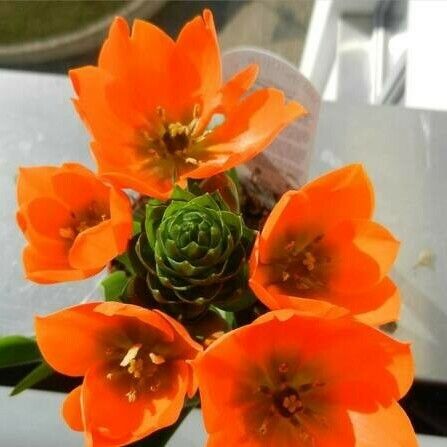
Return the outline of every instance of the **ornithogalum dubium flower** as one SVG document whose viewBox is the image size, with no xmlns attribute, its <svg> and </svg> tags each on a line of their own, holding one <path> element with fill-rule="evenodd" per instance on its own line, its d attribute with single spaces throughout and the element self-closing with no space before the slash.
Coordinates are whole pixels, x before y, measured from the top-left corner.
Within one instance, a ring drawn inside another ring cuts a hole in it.
<svg viewBox="0 0 447 447">
<path fill-rule="evenodd" d="M 156 198 L 168 198 L 175 183 L 184 186 L 187 178 L 205 178 L 246 162 L 268 146 L 281 130 L 293 120 L 305 114 L 304 108 L 295 102 L 286 102 L 283 92 L 273 88 L 264 88 L 245 95 L 256 79 L 258 69 L 256 65 L 249 66 L 224 84 L 222 77 L 221 58 L 212 13 L 206 9 L 203 14 L 186 24 L 175 41 L 152 24 L 139 20 L 134 21 L 131 34 L 125 19 L 117 18 L 111 27 L 108 38 L 102 48 L 97 66 L 83 67 L 69 72 L 76 94 L 75 105 L 93 137 L 92 148 L 100 173 L 120 187 L 130 188 Z"/>
<path fill-rule="evenodd" d="M 235 330 L 221 337 L 193 362 L 199 382 L 205 426 L 209 435 L 207 447 L 274 447 L 417 447 L 417 440 L 408 418 L 397 402 L 408 390 L 413 380 L 413 366 L 409 345 L 395 341 L 377 330 L 350 317 L 333 318 L 330 311 L 319 315 L 290 310 L 281 310 L 266 314 L 252 324 Z"/>
<path fill-rule="evenodd" d="M 124 193 L 104 183 L 93 173 L 81 165 L 69 163 L 58 167 L 48 166 L 25 168 L 20 169 L 17 188 L 18 204 L 17 221 L 28 242 L 23 253 L 23 260 L 27 278 L 39 283 L 50 283 L 77 280 L 96 274 L 113 258 L 126 250 L 128 241 L 131 236 L 132 220 L 130 201 Z"/>
<path fill-rule="evenodd" d="M 183 408 L 186 395 L 192 396 L 196 389 L 189 360 L 193 359 L 202 348 L 190 338 L 187 332 L 179 323 L 162 313 L 120 303 L 91 303 L 68 308 L 45 317 L 36 317 L 36 332 L 37 342 L 44 358 L 54 369 L 68 376 L 83 376 L 83 383 L 68 395 L 63 406 L 63 418 L 73 430 L 84 431 L 87 447 L 105 446 L 112 447 L 129 444 L 175 422 Z"/>
<path fill-rule="evenodd" d="M 300 309 L 321 306 L 321 301 L 332 303 L 348 310 L 370 324 L 383 324 L 397 319 L 400 306 L 400 298 L 398 290 L 388 275 L 397 255 L 399 243 L 386 228 L 371 220 L 374 206 L 373 186 L 361 165 L 351 165 L 327 174 L 307 184 L 299 190 L 287 192 L 278 202 L 269 216 L 253 250 L 250 263 L 250 285 L 260 300 L 271 309 L 292 308 Z"/>
</svg>

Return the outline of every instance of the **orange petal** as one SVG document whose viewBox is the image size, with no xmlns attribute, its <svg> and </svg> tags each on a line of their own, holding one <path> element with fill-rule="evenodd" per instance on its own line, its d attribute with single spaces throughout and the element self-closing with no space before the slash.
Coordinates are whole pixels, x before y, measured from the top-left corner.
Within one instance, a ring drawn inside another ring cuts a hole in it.
<svg viewBox="0 0 447 447">
<path fill-rule="evenodd" d="M 352 313 L 356 314 L 357 319 L 367 324 L 375 326 L 382 325 L 391 322 L 397 321 L 399 317 L 401 305 L 400 291 L 389 277 L 385 277 L 379 284 L 370 290 L 358 294 L 338 295 L 337 294 L 331 295 L 331 301 L 335 304 L 348 308 Z"/>
<path fill-rule="evenodd" d="M 72 164 L 70 165 L 63 165 L 61 169 L 53 175 L 52 182 L 55 193 L 59 200 L 63 201 L 67 208 L 72 211 L 83 210 L 94 201 L 99 204 L 108 203 L 109 197 L 109 188 L 98 179 L 92 172 L 81 166 Z"/>
<path fill-rule="evenodd" d="M 168 63 L 173 53 L 174 43 L 170 37 L 157 27 L 141 20 L 135 20 L 132 29 L 132 36 L 124 19 L 118 17 L 111 27 L 108 38 L 102 48 L 99 61 L 99 66 L 113 75 L 113 81 L 106 86 L 106 96 L 109 104 L 115 114 L 125 122 L 131 124 L 137 128 L 143 127 L 147 128 L 149 123 L 156 111 L 156 106 L 164 106 L 163 98 L 168 94 L 168 84 L 166 77 Z M 145 57 L 149 48 L 151 52 L 151 57 Z"/>
<path fill-rule="evenodd" d="M 300 191 L 287 191 L 277 203 L 269 215 L 261 233 L 259 244 L 259 257 L 261 262 L 265 264 L 269 264 L 280 258 L 284 257 L 285 248 L 291 241 L 304 247 L 318 236 L 324 233 L 325 229 L 325 222 L 314 217 L 312 204 L 306 195 Z"/>
<path fill-rule="evenodd" d="M 293 296 L 271 293 L 261 285 L 253 280 L 250 280 L 249 284 L 251 288 L 260 301 L 271 310 L 291 309 L 299 311 L 302 314 L 306 314 L 316 316 L 322 316 L 329 317 L 331 314 L 334 318 L 349 315 L 349 310 L 348 309 L 334 305 L 326 301 L 314 299 L 295 297 Z"/>
<path fill-rule="evenodd" d="M 221 71 L 222 73 L 220 53 L 213 17 L 211 11 L 207 9 L 203 13 L 202 17 L 198 16 L 186 24 L 181 31 L 176 42 L 177 50 L 181 53 L 186 53 L 200 75 L 201 83 L 201 93 L 206 97 L 212 95 L 220 89 L 221 83 Z"/>
<path fill-rule="evenodd" d="M 121 446 L 141 439 L 160 429 L 173 424 L 178 418 L 183 407 L 187 385 L 187 372 L 185 362 L 179 362 L 166 369 L 159 391 L 152 392 L 148 389 L 137 394 L 135 401 L 129 402 L 128 394 L 131 390 L 132 382 L 126 379 L 113 381 L 106 378 L 108 370 L 105 365 L 89 369 L 84 380 L 82 395 L 86 430 L 94 445 Z"/>
<path fill-rule="evenodd" d="M 19 173 L 17 181 L 17 195 L 18 203 L 20 207 L 26 203 L 34 199 L 43 196 L 50 197 L 54 196 L 51 181 L 52 176 L 58 168 L 50 166 L 39 166 L 41 167 L 21 168 L 19 169 Z"/>
<path fill-rule="evenodd" d="M 340 387 L 336 397 L 345 405 L 363 405 L 365 396 L 369 399 L 373 407 L 379 402 L 389 403 L 402 397 L 407 393 L 414 379 L 414 365 L 409 344 L 399 342 L 376 329 L 364 324 L 349 316 L 334 318 L 334 314 L 320 315 L 316 318 L 290 309 L 270 312 L 254 321 L 254 325 L 269 323 L 270 337 L 273 337 L 278 325 L 276 321 L 292 321 L 287 325 L 282 327 L 279 338 L 274 340 L 278 347 L 291 342 L 286 337 L 289 330 L 292 338 L 294 326 L 301 336 L 292 342 L 302 349 L 300 357 L 302 363 L 313 362 L 327 375 L 326 379 L 328 386 L 336 382 L 336 388 Z M 267 344 L 265 336 L 262 343 Z M 305 344 L 299 344 L 305 339 Z"/>
<path fill-rule="evenodd" d="M 203 351 L 202 345 L 198 343 L 193 340 L 184 326 L 176 320 L 168 315 L 158 310 L 153 311 L 158 314 L 171 325 L 175 332 L 176 337 L 174 342 L 173 351 L 182 358 L 192 359 L 196 357 L 197 353 Z"/>
<path fill-rule="evenodd" d="M 351 412 L 350 416 L 354 429 L 356 440 L 355 447 L 375 447 L 379 446 L 394 447 L 416 447 L 419 445 L 413 428 L 408 417 L 398 404 L 394 402 L 389 407 L 381 408 L 374 413 L 363 414 Z"/>
<path fill-rule="evenodd" d="M 26 246 L 23 252 L 23 263 L 27 278 L 35 282 L 42 284 L 48 284 L 60 282 L 75 281 L 83 279 L 97 274 L 99 270 L 89 270 L 87 271 L 72 269 L 67 260 L 68 259 L 62 260 L 52 257 L 45 257 L 39 252 L 30 246 Z"/>
<path fill-rule="evenodd" d="M 28 203 L 27 212 L 27 216 L 29 220 L 29 224 L 40 234 L 45 237 L 60 240 L 62 240 L 60 233 L 61 228 L 72 226 L 73 220 L 70 210 L 59 201 L 57 199 L 48 197 L 38 197 Z"/>
<path fill-rule="evenodd" d="M 357 219 L 342 221 L 332 227 L 326 234 L 322 243 L 331 259 L 331 274 L 329 287 L 334 290 L 349 293 L 365 291 L 380 282 L 390 270 L 396 258 L 399 247 L 399 243 L 385 227 L 368 220 Z"/>
<path fill-rule="evenodd" d="M 62 410 L 62 414 L 64 419 L 67 424 L 72 430 L 79 431 L 84 431 L 84 426 L 82 417 L 81 402 L 81 398 L 82 386 L 78 386 L 68 394 L 63 403 Z"/>
<path fill-rule="evenodd" d="M 231 109 L 237 105 L 241 98 L 253 85 L 258 75 L 259 67 L 257 64 L 251 64 L 232 77 L 221 89 L 222 98 L 218 110 L 226 115 L 231 112 Z"/>
<path fill-rule="evenodd" d="M 374 192 L 372 184 L 364 168 L 361 164 L 351 164 L 323 175 L 303 186 L 301 190 L 306 194 L 316 209 L 316 214 L 329 217 L 333 222 L 344 219 L 351 218 L 371 219 L 374 209 Z"/>
<path fill-rule="evenodd" d="M 206 140 L 207 147 L 198 149 L 197 155 L 191 152 L 191 156 L 200 160 L 202 164 L 187 174 L 192 178 L 202 178 L 209 175 L 208 166 L 213 166 L 215 170 L 214 174 L 230 169 L 251 159 L 268 146 L 283 128 L 297 118 L 304 116 L 306 112 L 302 106 L 295 102 L 286 103 L 284 94 L 278 90 L 271 88 L 267 88 L 255 92 L 242 100 L 230 113 L 223 124 L 214 130 Z M 222 164 L 222 156 L 226 157 L 226 162 Z"/>
<path fill-rule="evenodd" d="M 365 171 L 361 165 L 350 165 L 322 176 L 309 183 L 299 190 L 286 192 L 272 210 L 263 228 L 260 244 L 260 254 L 262 262 L 266 263 L 277 256 L 281 256 L 285 245 L 292 240 L 305 244 L 322 234 L 341 220 L 356 218 L 368 218 L 372 215 L 374 204 L 374 197 L 371 183 Z"/>
<path fill-rule="evenodd" d="M 170 197 L 174 184 L 172 180 L 173 176 L 160 174 L 156 175 L 157 173 L 148 169 L 146 170 L 137 170 L 133 171 L 124 169 L 117 166 L 105 165 L 102 160 L 100 164 L 101 175 L 112 183 L 118 188 L 129 188 L 148 196 L 162 200 L 166 200 Z M 100 146 L 96 144 L 91 146 L 97 148 Z M 172 174 L 174 166 L 172 166 Z"/>
<path fill-rule="evenodd" d="M 102 361 L 106 355 L 107 344 L 109 340 L 104 334 L 111 334 L 119 329 L 118 322 L 94 311 L 99 303 L 89 303 L 76 306 L 59 311 L 44 317 L 36 317 L 35 322 L 36 338 L 40 351 L 47 362 L 56 370 L 66 375 L 73 376 L 81 376 L 85 374 L 88 368 Z"/>
<path fill-rule="evenodd" d="M 113 188 L 110 189 L 110 208 L 111 220 L 113 228 L 117 250 L 120 253 L 126 250 L 128 242 L 132 234 L 132 211 L 130 201 L 127 195 L 120 191 Z"/>
<path fill-rule="evenodd" d="M 312 416 L 303 418 L 303 424 L 306 430 L 313 439 L 312 445 L 316 447 L 331 447 L 350 446 L 354 447 L 355 443 L 355 435 L 351 421 L 345 409 L 335 406 L 325 406 L 322 413 L 325 423 L 321 423 L 318 419 L 318 415 L 315 419 Z M 299 438 L 295 440 L 299 442 Z"/>
<path fill-rule="evenodd" d="M 75 105 L 78 112 L 93 136 L 98 140 L 112 148 L 134 143 L 135 130 L 115 114 L 112 109 L 106 94 L 107 87 L 112 81 L 111 75 L 100 68 L 89 66 L 69 71 L 70 78 L 79 97 L 74 100 Z M 108 157 L 119 163 L 124 161 L 128 161 L 130 156 L 129 151 L 120 151 L 108 149 Z"/>
<path fill-rule="evenodd" d="M 105 41 L 101 49 L 98 61 L 98 66 L 114 75 L 116 77 L 123 77 L 128 79 L 132 68 L 131 58 L 132 56 L 130 38 L 130 31 L 126 20 L 121 17 L 116 17 L 110 27 L 107 39 Z"/>
<path fill-rule="evenodd" d="M 78 234 L 69 252 L 69 262 L 72 267 L 76 269 L 86 270 L 103 269 L 108 262 L 121 253 L 116 243 L 114 228 L 111 220 L 106 220 Z"/>
<path fill-rule="evenodd" d="M 166 107 L 165 99 L 169 92 L 169 83 L 166 75 L 168 66 L 171 59 L 172 59 L 175 45 L 173 40 L 162 30 L 152 24 L 142 20 L 135 20 L 133 26 L 132 31 L 133 63 L 135 67 L 132 74 L 135 80 L 135 85 L 140 86 L 137 92 L 142 103 L 142 109 L 149 113 L 154 112 L 157 106 Z M 143 57 L 150 48 L 151 57 Z"/>
<path fill-rule="evenodd" d="M 163 341 L 170 343 L 174 342 L 175 336 L 174 328 L 163 313 L 149 310 L 135 305 L 126 304 L 118 302 L 107 302 L 103 303 L 100 303 L 92 310 L 96 313 L 109 317 L 124 317 L 129 319 L 133 319 L 137 322 L 141 322 L 148 326 L 149 328 L 158 330 L 163 336 Z"/>
<path fill-rule="evenodd" d="M 389 405 L 394 401 L 402 397 L 408 390 L 414 378 L 414 367 L 409 344 L 399 343 L 381 332 L 369 326 L 354 322 L 347 324 L 332 319 L 334 327 L 338 324 L 345 327 L 338 329 L 328 341 L 328 346 L 318 354 L 315 351 L 315 358 L 326 365 L 326 373 L 327 391 L 332 401 L 356 411 L 363 412 L 369 412 L 376 411 L 380 405 Z"/>
</svg>

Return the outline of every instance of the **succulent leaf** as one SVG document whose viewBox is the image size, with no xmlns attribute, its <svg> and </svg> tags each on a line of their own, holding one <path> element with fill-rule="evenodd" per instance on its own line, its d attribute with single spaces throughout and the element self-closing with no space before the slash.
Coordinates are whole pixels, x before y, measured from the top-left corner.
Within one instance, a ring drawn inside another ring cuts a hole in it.
<svg viewBox="0 0 447 447">
<path fill-rule="evenodd" d="M 219 192 L 206 193 L 198 196 L 176 187 L 170 201 L 150 200 L 147 204 L 144 230 L 134 243 L 134 247 L 138 263 L 135 267 L 141 275 L 141 266 L 145 271 L 146 283 L 154 299 L 160 307 L 185 319 L 192 320 L 207 312 L 211 305 L 227 310 L 243 308 L 252 303 L 251 298 L 247 298 L 246 258 L 250 251 L 254 237 L 252 231 L 246 227 L 241 216 L 231 211 Z"/>
</svg>

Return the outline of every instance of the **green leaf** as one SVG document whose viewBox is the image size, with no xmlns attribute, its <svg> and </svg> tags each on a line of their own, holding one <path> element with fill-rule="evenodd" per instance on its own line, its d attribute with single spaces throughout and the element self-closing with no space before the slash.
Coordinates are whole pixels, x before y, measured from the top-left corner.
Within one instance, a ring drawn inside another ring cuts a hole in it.
<svg viewBox="0 0 447 447">
<path fill-rule="evenodd" d="M 128 254 L 127 252 L 126 252 L 121 255 L 115 257 L 114 262 L 120 263 L 119 264 L 123 267 L 121 268 L 131 274 L 135 273 L 134 269 Z"/>
<path fill-rule="evenodd" d="M 133 223 L 133 236 L 140 234 L 142 230 L 142 223 L 138 221 L 134 220 Z"/>
<path fill-rule="evenodd" d="M 173 200 L 177 200 L 184 201 L 188 202 L 189 201 L 195 197 L 195 195 L 189 191 L 185 189 L 180 188 L 177 184 L 172 192 L 171 199 Z"/>
<path fill-rule="evenodd" d="M 123 295 L 127 285 L 129 281 L 128 277 L 124 271 L 119 270 L 112 273 L 105 278 L 101 283 L 103 287 L 104 291 L 104 296 L 106 301 L 120 301 L 120 299 Z"/>
<path fill-rule="evenodd" d="M 45 362 L 42 362 L 18 383 L 12 391 L 11 390 L 10 396 L 14 396 L 19 394 L 29 388 L 40 382 L 50 376 L 53 372 L 52 368 Z"/>
<path fill-rule="evenodd" d="M 35 339 L 17 335 L 7 336 L 0 338 L 0 368 L 22 365 L 37 362 L 41 360 L 41 356 Z"/>
<path fill-rule="evenodd" d="M 239 191 L 240 186 L 240 182 L 238 174 L 236 168 L 231 168 L 230 170 L 226 171 L 226 175 L 231 178 L 235 185 L 238 189 Z"/>
</svg>

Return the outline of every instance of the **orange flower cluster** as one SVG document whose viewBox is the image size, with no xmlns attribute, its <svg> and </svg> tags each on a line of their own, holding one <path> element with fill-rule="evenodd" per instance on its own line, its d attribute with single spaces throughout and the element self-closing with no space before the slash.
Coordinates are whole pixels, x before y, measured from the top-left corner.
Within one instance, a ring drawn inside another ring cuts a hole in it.
<svg viewBox="0 0 447 447">
<path fill-rule="evenodd" d="M 397 342 L 373 327 L 399 318 L 400 294 L 389 276 L 400 244 L 387 229 L 372 220 L 374 197 L 372 185 L 361 165 L 351 165 L 324 175 L 296 191 L 287 191 L 275 206 L 252 247 L 239 246 L 250 256 L 246 283 L 269 312 L 233 330 L 213 311 L 219 327 L 198 344 L 197 329 L 188 331 L 178 321 L 160 311 L 119 302 L 85 303 L 36 320 L 36 339 L 44 358 L 54 369 L 66 375 L 83 377 L 83 384 L 70 393 L 63 404 L 63 415 L 70 428 L 84 432 L 88 447 L 125 446 L 177 422 L 187 397 L 193 397 L 199 388 L 206 429 L 209 434 L 207 447 L 377 447 L 417 447 L 416 437 L 410 422 L 397 402 L 408 391 L 415 372 L 409 345 Z M 96 274 L 120 254 L 126 253 L 132 233 L 132 211 L 130 201 L 121 188 L 129 188 L 144 196 L 167 200 L 176 186 L 186 188 L 188 179 L 201 179 L 202 192 L 212 194 L 221 189 L 218 202 L 230 197 L 228 211 L 210 200 L 228 220 L 226 250 L 206 250 L 197 242 L 218 244 L 212 226 L 192 210 L 189 234 L 182 234 L 174 219 L 170 224 L 181 242 L 179 250 L 171 240 L 164 248 L 175 260 L 165 260 L 164 286 L 177 266 L 187 275 L 192 271 L 207 272 L 205 258 L 232 252 L 232 234 L 243 234 L 242 221 L 231 216 L 239 207 L 232 181 L 224 172 L 249 160 L 266 148 L 286 125 L 307 113 L 297 102 L 287 102 L 283 93 L 271 87 L 249 93 L 259 69 L 253 64 L 225 83 L 222 79 L 220 54 L 212 14 L 208 10 L 185 25 L 175 41 L 149 22 L 135 21 L 131 32 L 123 18 L 115 19 L 96 66 L 83 67 L 69 72 L 77 95 L 74 104 L 92 136 L 92 150 L 98 166 L 98 175 L 77 164 L 50 167 L 22 168 L 18 179 L 18 223 L 28 243 L 22 254 L 27 277 L 38 283 L 73 281 Z M 181 248 L 182 256 L 195 255 L 195 268 L 175 258 Z M 138 239 L 138 251 L 144 250 L 145 239 Z M 193 278 L 199 292 L 202 279 Z M 181 198 L 195 196 L 188 189 Z"/>
</svg>

